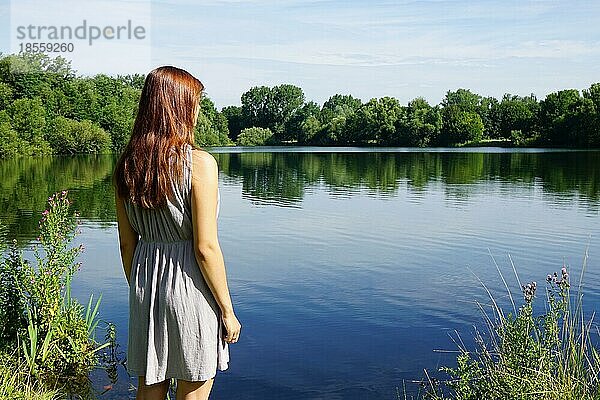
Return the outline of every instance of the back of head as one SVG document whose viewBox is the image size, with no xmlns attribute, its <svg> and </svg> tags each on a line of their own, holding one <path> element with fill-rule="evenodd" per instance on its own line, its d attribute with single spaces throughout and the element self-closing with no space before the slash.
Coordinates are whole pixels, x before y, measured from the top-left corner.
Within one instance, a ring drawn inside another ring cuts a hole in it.
<svg viewBox="0 0 600 400">
<path fill-rule="evenodd" d="M 130 140 L 119 159 L 115 168 L 114 179 L 119 196 L 145 208 L 157 208 L 165 205 L 167 197 L 172 194 L 171 180 L 180 181 L 183 175 L 184 144 L 194 144 L 194 128 L 203 87 L 200 81 L 184 70 L 169 65 L 153 69 L 146 77 L 140 98 L 138 110 Z"/>
</svg>

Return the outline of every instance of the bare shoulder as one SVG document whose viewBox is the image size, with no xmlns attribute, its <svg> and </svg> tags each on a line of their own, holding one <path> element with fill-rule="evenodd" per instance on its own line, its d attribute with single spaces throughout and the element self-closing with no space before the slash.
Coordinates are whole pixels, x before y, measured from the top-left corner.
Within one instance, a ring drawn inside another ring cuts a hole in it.
<svg viewBox="0 0 600 400">
<path fill-rule="evenodd" d="M 218 165 L 216 160 L 214 156 L 205 150 L 197 149 L 192 150 L 192 177 L 195 179 L 199 179 L 204 180 L 216 178 L 218 171 Z"/>
</svg>

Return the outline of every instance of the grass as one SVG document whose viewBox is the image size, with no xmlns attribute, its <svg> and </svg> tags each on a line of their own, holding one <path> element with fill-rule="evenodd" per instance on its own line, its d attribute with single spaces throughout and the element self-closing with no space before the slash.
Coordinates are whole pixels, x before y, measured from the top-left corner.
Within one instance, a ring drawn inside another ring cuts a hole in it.
<svg viewBox="0 0 600 400">
<path fill-rule="evenodd" d="M 588 256 L 586 251 L 577 290 L 572 294 L 569 271 L 566 267 L 545 277 L 544 312 L 535 314 L 533 303 L 540 290 L 536 282 L 530 282 L 522 285 L 513 264 L 513 269 L 523 295 L 522 305 L 518 308 L 504 277 L 499 273 L 508 294 L 512 309 L 507 313 L 503 310 L 486 286 L 480 281 L 489 296 L 490 306 L 478 305 L 484 316 L 486 329 L 475 333 L 475 349 L 468 350 L 458 337 L 458 354 L 455 367 L 440 369 L 450 377 L 444 381 L 437 381 L 427 374 L 425 387 L 415 398 L 439 400 L 444 399 L 467 400 L 486 399 L 493 400 L 497 399 L 581 400 L 600 400 L 600 354 L 592 341 L 592 337 L 598 338 L 598 329 L 593 326 L 593 315 L 586 321 L 583 310 L 583 276 L 586 269 Z M 404 396 L 399 398 L 409 399 L 405 392 Z"/>
<path fill-rule="evenodd" d="M 45 388 L 39 383 L 32 379 L 26 364 L 19 361 L 15 354 L 10 354 L 2 352 L 0 355 L 0 399 L 39 400 L 53 400 L 66 399 L 65 395 L 61 395 L 58 390 L 49 390 Z"/>
</svg>

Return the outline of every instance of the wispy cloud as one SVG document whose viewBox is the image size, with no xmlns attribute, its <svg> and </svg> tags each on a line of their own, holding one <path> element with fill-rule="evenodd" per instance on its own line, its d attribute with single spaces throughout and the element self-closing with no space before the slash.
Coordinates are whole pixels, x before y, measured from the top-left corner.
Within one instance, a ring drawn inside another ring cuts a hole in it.
<svg viewBox="0 0 600 400">
<path fill-rule="evenodd" d="M 219 106 L 238 103 L 241 93 L 256 84 L 270 85 L 288 82 L 301 85 L 309 99 L 323 101 L 335 93 L 352 93 L 364 99 L 391 94 L 405 101 L 421 95 L 436 104 L 447 90 L 459 87 L 468 87 L 485 95 L 499 96 L 508 91 L 523 94 L 535 93 L 540 97 L 553 90 L 570 87 L 583 88 L 600 79 L 596 71 L 600 61 L 600 25 L 596 20 L 600 12 L 600 1 L 521 0 L 360 0 L 153 0 L 152 5 L 152 55 L 154 64 L 177 64 L 196 72 L 210 88 L 209 93 Z"/>
</svg>

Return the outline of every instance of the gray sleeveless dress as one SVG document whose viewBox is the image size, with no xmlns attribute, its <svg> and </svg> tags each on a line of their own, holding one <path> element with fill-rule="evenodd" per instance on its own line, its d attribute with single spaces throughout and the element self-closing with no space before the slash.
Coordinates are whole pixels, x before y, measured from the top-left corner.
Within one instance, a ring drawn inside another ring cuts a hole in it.
<svg viewBox="0 0 600 400">
<path fill-rule="evenodd" d="M 189 381 L 202 381 L 215 377 L 216 371 L 228 369 L 229 349 L 224 339 L 225 334 L 218 305 L 202 275 L 194 253 L 192 238 L 191 203 L 191 179 L 192 147 L 187 144 L 183 186 L 173 183 L 174 197 L 168 200 L 165 208 L 150 210 L 144 209 L 126 201 L 125 208 L 132 227 L 140 236 L 134 252 L 130 280 L 129 307 L 129 329 L 127 355 L 127 370 L 131 376 L 145 376 L 145 385 L 151 385 L 172 377 Z M 217 219 L 220 207 L 220 192 L 218 190 Z"/>
</svg>

